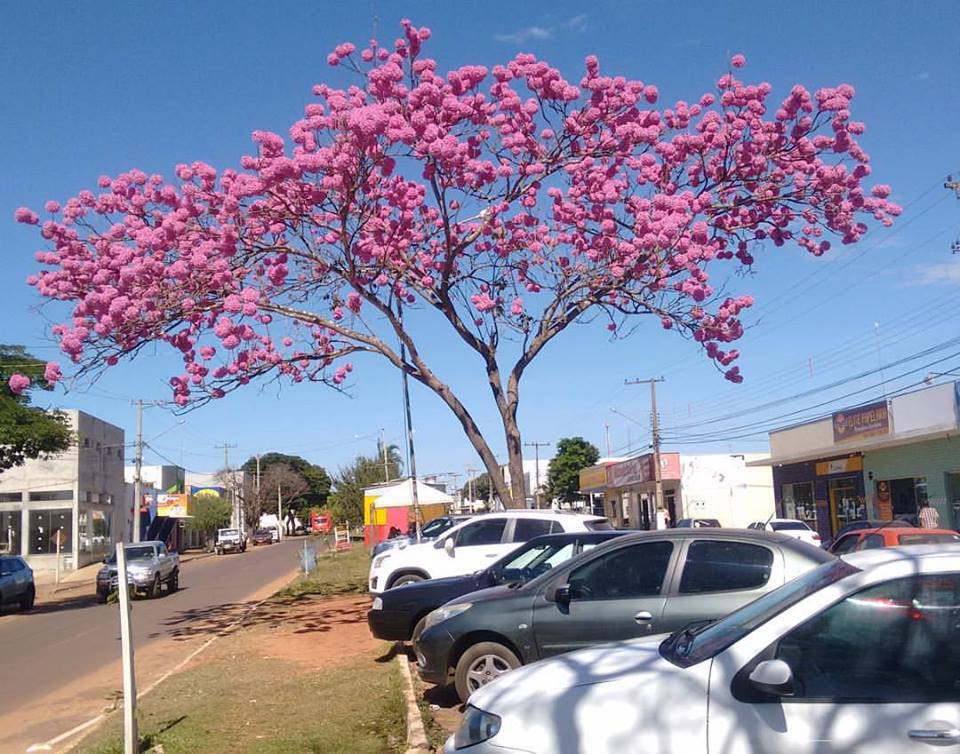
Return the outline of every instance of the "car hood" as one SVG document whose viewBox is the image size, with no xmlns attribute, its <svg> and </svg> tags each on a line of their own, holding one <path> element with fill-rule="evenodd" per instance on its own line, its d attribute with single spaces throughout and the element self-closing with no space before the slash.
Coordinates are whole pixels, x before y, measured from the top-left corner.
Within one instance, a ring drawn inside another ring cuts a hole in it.
<svg viewBox="0 0 960 754">
<path fill-rule="evenodd" d="M 435 596 L 442 601 L 439 604 L 460 595 L 474 592 L 483 581 L 483 575 L 475 573 L 467 575 L 438 578 L 405 584 L 388 590 L 379 596 L 385 609 L 389 609 L 412 602 L 420 603 Z"/>
<path fill-rule="evenodd" d="M 517 595 L 517 590 L 508 585 L 500 585 L 483 589 L 470 593 L 470 602 L 475 604 L 492 601 Z"/>
<path fill-rule="evenodd" d="M 536 751 L 613 751 L 624 753 L 659 751 L 693 751 L 700 748 L 706 734 L 706 704 L 710 662 L 682 669 L 662 658 L 658 651 L 663 635 L 580 650 L 513 670 L 473 693 L 468 704 L 502 717 L 501 731 L 490 743 L 522 749 L 536 740 Z"/>
</svg>

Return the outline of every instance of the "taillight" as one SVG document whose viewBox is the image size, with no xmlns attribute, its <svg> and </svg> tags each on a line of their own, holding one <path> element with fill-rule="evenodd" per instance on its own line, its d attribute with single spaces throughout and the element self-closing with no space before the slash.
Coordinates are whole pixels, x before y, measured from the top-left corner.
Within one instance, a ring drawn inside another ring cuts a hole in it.
<svg viewBox="0 0 960 754">
<path fill-rule="evenodd" d="M 813 534 L 813 539 L 817 541 L 820 541 L 821 539 L 820 535 L 816 533 Z"/>
</svg>

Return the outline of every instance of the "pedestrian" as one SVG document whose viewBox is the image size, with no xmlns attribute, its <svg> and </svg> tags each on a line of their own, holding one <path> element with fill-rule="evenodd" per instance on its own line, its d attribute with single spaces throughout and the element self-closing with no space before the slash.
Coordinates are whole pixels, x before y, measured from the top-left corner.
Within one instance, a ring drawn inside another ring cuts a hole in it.
<svg viewBox="0 0 960 754">
<path fill-rule="evenodd" d="M 921 503 L 918 517 L 921 528 L 933 529 L 939 527 L 939 515 L 937 510 L 929 505 L 928 500 Z"/>
</svg>

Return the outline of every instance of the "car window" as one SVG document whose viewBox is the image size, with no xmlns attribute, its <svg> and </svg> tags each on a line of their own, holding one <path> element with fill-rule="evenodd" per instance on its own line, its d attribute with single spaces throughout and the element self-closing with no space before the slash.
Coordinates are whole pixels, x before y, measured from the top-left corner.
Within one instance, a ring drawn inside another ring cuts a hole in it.
<svg viewBox="0 0 960 754">
<path fill-rule="evenodd" d="M 879 534 L 871 534 L 864 537 L 858 549 L 873 549 L 882 548 L 886 545 L 883 536 Z"/>
<path fill-rule="evenodd" d="M 23 567 L 18 558 L 0 558 L 0 572 L 7 573 L 7 572 L 12 573 L 21 571 Z"/>
<path fill-rule="evenodd" d="M 660 595 L 674 545 L 669 542 L 651 542 L 620 548 L 596 558 L 576 569 L 570 574 L 569 581 L 571 597 L 577 599 L 618 599 Z"/>
<path fill-rule="evenodd" d="M 878 702 L 960 701 L 956 680 L 960 675 L 960 644 L 954 640 L 955 628 L 960 618 L 960 573 L 916 576 L 894 580 L 859 592 L 832 606 L 781 639 L 775 656 L 791 665 L 797 684 L 796 696 L 783 698 L 782 702 L 813 699 Z"/>
<path fill-rule="evenodd" d="M 859 535 L 855 533 L 842 536 L 830 550 L 836 555 L 840 555 L 852 552 L 855 550 L 859 539 Z"/>
<path fill-rule="evenodd" d="M 158 550 L 159 554 L 165 554 L 167 553 L 167 549 L 165 545 L 166 544 L 161 543 L 158 547 Z"/>
<path fill-rule="evenodd" d="M 554 522 L 550 520 L 542 519 L 533 519 L 517 518 L 515 524 L 513 541 L 518 542 L 525 542 L 536 537 L 551 533 Z"/>
<path fill-rule="evenodd" d="M 898 544 L 903 545 L 932 544 L 957 542 L 960 541 L 960 535 L 945 533 L 920 533 L 900 534 L 898 537 Z"/>
<path fill-rule="evenodd" d="M 783 522 L 774 522 L 771 524 L 773 531 L 809 530 L 809 528 L 806 524 L 800 521 L 787 521 Z"/>
<path fill-rule="evenodd" d="M 769 581 L 774 554 L 769 548 L 758 545 L 740 542 L 712 541 L 694 541 L 689 544 L 681 579 L 680 592 L 685 594 L 754 589 L 764 585 Z"/>
<path fill-rule="evenodd" d="M 459 530 L 456 536 L 456 547 L 499 544 L 502 539 L 506 522 L 505 518 L 491 518 L 471 523 Z"/>
</svg>

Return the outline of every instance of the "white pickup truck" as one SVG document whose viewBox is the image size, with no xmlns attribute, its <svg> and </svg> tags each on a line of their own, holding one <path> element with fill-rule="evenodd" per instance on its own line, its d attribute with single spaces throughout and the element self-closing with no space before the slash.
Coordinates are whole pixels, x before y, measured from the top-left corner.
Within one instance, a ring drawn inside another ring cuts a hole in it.
<svg viewBox="0 0 960 754">
<path fill-rule="evenodd" d="M 246 548 L 246 538 L 239 528 L 222 528 L 218 530 L 215 546 L 215 551 L 217 555 L 221 555 L 227 552 L 244 552 Z"/>
<path fill-rule="evenodd" d="M 127 563 L 127 582 L 134 591 L 144 591 L 149 598 L 159 596 L 162 586 L 166 585 L 168 594 L 177 591 L 179 584 L 179 558 L 177 553 L 168 551 L 163 541 L 148 541 L 140 543 L 130 544 L 124 546 Z M 114 554 L 106 558 L 96 578 L 96 594 L 99 602 L 106 602 L 110 593 L 118 589 L 118 569 L 116 555 Z"/>
</svg>

